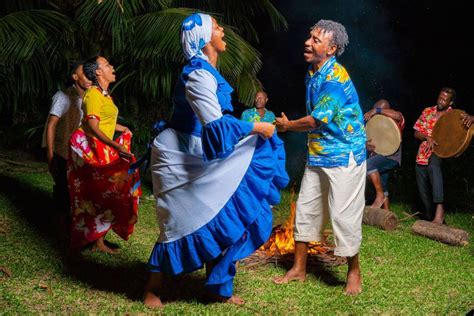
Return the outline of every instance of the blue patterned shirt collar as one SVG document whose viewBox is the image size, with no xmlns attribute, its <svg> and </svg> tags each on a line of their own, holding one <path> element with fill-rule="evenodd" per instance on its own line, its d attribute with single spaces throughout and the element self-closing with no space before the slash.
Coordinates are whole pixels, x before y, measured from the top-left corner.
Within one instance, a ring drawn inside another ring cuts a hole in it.
<svg viewBox="0 0 474 316">
<path fill-rule="evenodd" d="M 331 71 L 333 67 L 336 62 L 336 57 L 334 56 L 332 56 L 324 63 L 322 67 L 320 67 L 315 73 L 314 70 L 313 65 L 310 65 L 308 71 L 309 76 L 311 77 L 314 75 L 321 75 L 325 76 L 326 75 Z"/>
</svg>

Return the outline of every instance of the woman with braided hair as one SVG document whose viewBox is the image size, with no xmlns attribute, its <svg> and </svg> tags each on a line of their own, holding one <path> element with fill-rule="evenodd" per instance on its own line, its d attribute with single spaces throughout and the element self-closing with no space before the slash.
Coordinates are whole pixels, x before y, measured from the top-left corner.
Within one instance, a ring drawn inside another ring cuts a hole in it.
<svg viewBox="0 0 474 316">
<path fill-rule="evenodd" d="M 72 135 L 70 141 L 71 148 L 68 163 L 68 179 L 71 202 L 72 218 L 71 247 L 76 250 L 94 242 L 93 249 L 113 254 L 118 251 L 107 246 L 104 242 L 104 237 L 111 228 L 122 238 L 127 240 L 133 231 L 134 225 L 137 219 L 138 207 L 138 201 L 141 191 L 138 170 L 130 170 L 130 166 L 136 159 L 130 151 L 132 133 L 127 127 L 117 124 L 118 110 L 108 92 L 109 84 L 115 81 L 115 74 L 114 67 L 103 57 L 97 56 L 86 61 L 83 65 L 85 76 L 94 83 L 85 93 L 83 99 L 83 110 L 84 114 L 81 126 Z M 113 140 L 114 132 L 122 133 L 119 137 Z"/>
</svg>

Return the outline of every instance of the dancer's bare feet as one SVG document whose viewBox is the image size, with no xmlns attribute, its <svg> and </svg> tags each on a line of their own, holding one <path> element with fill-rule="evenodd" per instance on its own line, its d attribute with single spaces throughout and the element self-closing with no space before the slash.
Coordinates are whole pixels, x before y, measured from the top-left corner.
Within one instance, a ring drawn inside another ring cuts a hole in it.
<svg viewBox="0 0 474 316">
<path fill-rule="evenodd" d="M 245 302 L 241 297 L 234 295 L 233 296 L 228 299 L 227 299 L 226 303 L 228 303 L 238 305 L 243 305 Z"/>
<path fill-rule="evenodd" d="M 351 295 L 351 296 L 360 294 L 362 290 L 361 283 L 362 280 L 359 259 L 359 254 L 354 255 L 356 256 L 351 257 L 347 257 L 348 265 L 347 281 L 345 290 L 344 294 L 347 295 Z"/>
<path fill-rule="evenodd" d="M 163 304 L 161 301 L 160 297 L 157 295 L 152 291 L 146 291 L 144 297 L 144 302 L 145 306 L 151 309 L 154 309 L 163 308 L 164 305 Z"/>
<path fill-rule="evenodd" d="M 229 298 L 225 297 L 212 293 L 208 293 L 209 296 L 211 300 L 222 303 L 234 304 L 235 305 L 243 305 L 245 302 L 242 298 L 236 295 L 233 295 L 230 297 Z"/>
<path fill-rule="evenodd" d="M 361 281 L 361 276 L 360 271 L 357 271 L 353 272 L 348 272 L 347 277 L 347 282 L 344 294 L 347 295 L 354 296 L 359 294 L 362 292 Z"/>
<path fill-rule="evenodd" d="M 110 254 L 117 254 L 119 253 L 119 249 L 113 249 L 107 246 L 104 242 L 104 238 L 102 237 L 95 242 L 92 248 L 93 253 L 94 252 L 99 251 Z"/>
<path fill-rule="evenodd" d="M 295 244 L 295 254 L 293 267 L 282 277 L 277 277 L 272 281 L 276 284 L 286 284 L 292 281 L 297 281 L 304 282 L 306 277 L 306 265 L 307 259 L 308 243 L 304 242 L 296 241 Z"/>
<path fill-rule="evenodd" d="M 152 309 L 162 308 L 163 304 L 160 297 L 157 293 L 163 286 L 163 281 L 164 275 L 160 272 L 151 272 L 149 279 L 145 287 L 144 302 L 145 306 Z"/>
<path fill-rule="evenodd" d="M 287 272 L 284 276 L 275 278 L 273 281 L 274 283 L 279 285 L 284 284 L 286 284 L 292 281 L 297 281 L 304 282 L 306 277 L 306 272 L 293 268 L 288 271 Z"/>
</svg>

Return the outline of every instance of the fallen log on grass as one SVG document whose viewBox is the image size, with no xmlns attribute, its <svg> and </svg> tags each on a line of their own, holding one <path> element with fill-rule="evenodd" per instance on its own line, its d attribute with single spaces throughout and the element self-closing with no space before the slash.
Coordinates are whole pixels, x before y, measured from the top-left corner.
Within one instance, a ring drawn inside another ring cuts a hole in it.
<svg viewBox="0 0 474 316">
<path fill-rule="evenodd" d="M 411 229 L 413 233 L 432 239 L 448 244 L 458 246 L 466 246 L 469 242 L 469 235 L 466 231 L 459 229 L 437 224 L 427 221 L 421 220 L 417 220 L 413 225 Z"/>
<path fill-rule="evenodd" d="M 394 213 L 384 209 L 377 208 L 365 207 L 363 217 L 363 223 L 367 225 L 374 226 L 387 231 L 391 231 L 396 229 L 398 225 L 398 217 Z"/>
</svg>

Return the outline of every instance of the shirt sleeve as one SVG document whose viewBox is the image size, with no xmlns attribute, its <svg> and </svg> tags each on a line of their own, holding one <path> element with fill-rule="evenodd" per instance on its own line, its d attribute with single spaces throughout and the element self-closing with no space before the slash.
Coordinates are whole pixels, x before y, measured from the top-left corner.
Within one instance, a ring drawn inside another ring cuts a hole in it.
<svg viewBox="0 0 474 316">
<path fill-rule="evenodd" d="M 189 77 L 185 87 L 186 95 L 186 99 L 200 121 L 202 125 L 204 125 L 222 117 L 221 108 L 218 101 L 216 93 L 217 89 L 217 82 L 212 74 L 205 70 L 199 69 L 189 74 Z"/>
<path fill-rule="evenodd" d="M 84 116 L 84 117 L 88 119 L 89 118 L 94 117 L 99 120 L 100 120 L 101 108 L 102 102 L 101 98 L 102 96 L 100 92 L 93 88 L 87 92 L 84 96 L 83 102 Z"/>
<path fill-rule="evenodd" d="M 222 115 L 221 108 L 216 94 L 217 88 L 217 82 L 214 76 L 206 70 L 199 69 L 190 73 L 185 87 L 186 99 L 203 126 L 201 135 L 203 151 L 203 156 L 205 160 L 224 158 L 232 153 L 236 144 L 244 137 L 248 135 L 253 129 L 253 123 L 244 122 L 230 115 Z"/>
<path fill-rule="evenodd" d="M 427 127 L 426 114 L 426 109 L 425 109 L 417 120 L 413 128 L 417 131 L 418 131 L 425 135 L 428 135 Z"/>
<path fill-rule="evenodd" d="M 52 99 L 52 103 L 51 108 L 49 113 L 50 115 L 54 115 L 58 117 L 62 117 L 68 110 L 70 105 L 70 101 L 68 96 L 62 91 L 58 91 L 53 97 Z"/>
<path fill-rule="evenodd" d="M 311 112 L 311 116 L 317 120 L 326 124 L 332 121 L 332 120 L 342 106 L 346 103 L 347 99 L 342 86 L 340 83 L 328 81 L 322 85 L 315 103 L 312 106 L 313 111 Z"/>
<path fill-rule="evenodd" d="M 248 122 L 250 121 L 248 115 L 248 110 L 246 110 L 242 113 L 241 118 L 241 120 L 244 121 Z"/>
</svg>

